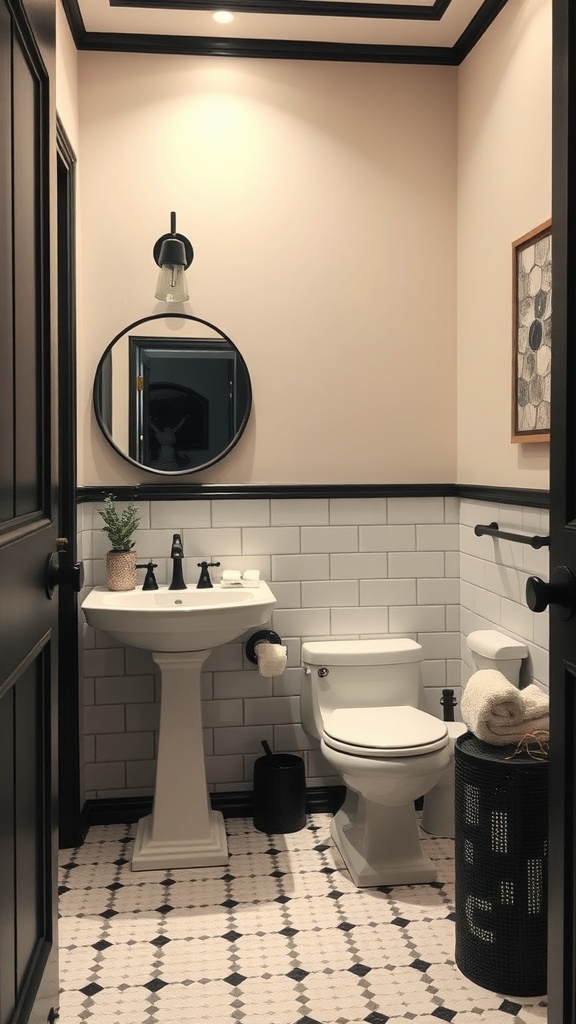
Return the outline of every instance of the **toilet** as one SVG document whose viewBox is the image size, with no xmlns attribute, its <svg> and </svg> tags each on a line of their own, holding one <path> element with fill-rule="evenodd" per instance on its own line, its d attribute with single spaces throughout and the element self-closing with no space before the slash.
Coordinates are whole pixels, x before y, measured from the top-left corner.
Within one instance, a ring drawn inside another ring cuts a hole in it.
<svg viewBox="0 0 576 1024">
<path fill-rule="evenodd" d="M 394 639 L 305 642 L 302 647 L 301 722 L 306 734 L 320 741 L 321 752 L 335 774 L 341 778 L 347 790 L 343 805 L 331 821 L 331 835 L 357 887 L 434 882 L 438 873 L 422 849 L 414 801 L 437 783 L 451 761 L 447 724 L 419 709 L 421 685 L 420 670 L 422 647 L 410 638 Z"/>
<path fill-rule="evenodd" d="M 469 634 L 465 641 L 471 653 L 472 672 L 484 669 L 496 670 L 502 673 L 510 683 L 518 687 L 522 662 L 528 655 L 526 644 L 509 637 L 497 630 L 478 630 Z M 425 796 L 421 823 L 424 830 L 433 836 L 453 838 L 455 833 L 454 794 L 455 787 L 454 772 L 454 745 L 458 737 L 468 732 L 466 725 L 460 721 L 446 723 L 449 738 L 450 762 L 438 783 Z"/>
</svg>

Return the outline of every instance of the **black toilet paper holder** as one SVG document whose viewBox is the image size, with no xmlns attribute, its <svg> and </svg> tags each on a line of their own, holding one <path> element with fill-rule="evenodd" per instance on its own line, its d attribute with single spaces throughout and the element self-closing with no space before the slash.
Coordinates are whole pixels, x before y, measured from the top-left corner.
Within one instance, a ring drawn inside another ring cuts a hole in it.
<svg viewBox="0 0 576 1024">
<path fill-rule="evenodd" d="M 245 650 L 247 659 L 253 664 L 257 665 L 258 661 L 255 649 L 256 645 L 261 642 L 267 642 L 273 644 L 282 644 L 282 639 L 275 631 L 266 629 L 255 632 L 249 639 L 246 644 Z"/>
</svg>

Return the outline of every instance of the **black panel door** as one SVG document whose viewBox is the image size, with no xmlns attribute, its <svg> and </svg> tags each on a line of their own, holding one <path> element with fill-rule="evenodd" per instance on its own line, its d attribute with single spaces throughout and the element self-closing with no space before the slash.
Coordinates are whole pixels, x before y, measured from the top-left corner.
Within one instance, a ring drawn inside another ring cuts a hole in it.
<svg viewBox="0 0 576 1024">
<path fill-rule="evenodd" d="M 44 586 L 47 557 L 55 550 L 58 517 L 56 403 L 52 378 L 55 312 L 52 296 L 54 217 L 55 118 L 51 91 L 54 25 L 54 0 L 35 0 L 26 11 L 19 0 L 0 0 L 0 1024 L 35 1024 L 53 1019 L 58 997 L 56 899 L 57 836 L 56 831 L 57 759 L 56 650 L 58 600 L 49 600 Z"/>
<path fill-rule="evenodd" d="M 554 79 L 553 100 L 553 364 L 551 454 L 551 581 L 557 581 L 559 590 L 550 593 L 550 686 L 551 720 L 550 766 L 549 955 L 549 1024 L 572 1024 L 576 1019 L 576 595 L 572 592 L 571 575 L 576 578 L 576 98 L 576 6 L 572 0 L 553 0 Z"/>
</svg>

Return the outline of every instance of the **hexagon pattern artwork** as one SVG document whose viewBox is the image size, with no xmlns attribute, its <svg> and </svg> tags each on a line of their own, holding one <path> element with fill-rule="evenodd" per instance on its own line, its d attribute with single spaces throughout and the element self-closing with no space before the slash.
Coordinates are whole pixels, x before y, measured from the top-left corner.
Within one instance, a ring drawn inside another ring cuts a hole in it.
<svg viewBox="0 0 576 1024">
<path fill-rule="evenodd" d="M 518 434 L 550 430 L 552 277 L 552 237 L 549 229 L 544 235 L 517 252 L 517 307 L 516 334 L 517 338 L 516 415 L 516 430 Z"/>
</svg>

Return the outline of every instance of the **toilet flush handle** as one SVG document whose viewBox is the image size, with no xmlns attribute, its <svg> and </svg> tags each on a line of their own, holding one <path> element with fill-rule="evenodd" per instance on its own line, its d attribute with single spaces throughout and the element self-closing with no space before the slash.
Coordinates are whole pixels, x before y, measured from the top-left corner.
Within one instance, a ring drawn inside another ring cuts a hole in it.
<svg viewBox="0 0 576 1024">
<path fill-rule="evenodd" d="M 325 678 L 329 673 L 329 669 L 325 667 L 322 667 L 318 669 L 318 676 L 321 678 Z"/>
</svg>

